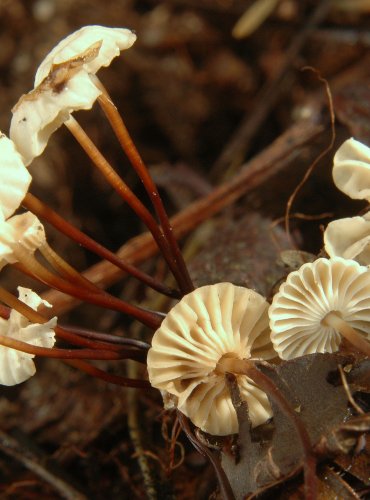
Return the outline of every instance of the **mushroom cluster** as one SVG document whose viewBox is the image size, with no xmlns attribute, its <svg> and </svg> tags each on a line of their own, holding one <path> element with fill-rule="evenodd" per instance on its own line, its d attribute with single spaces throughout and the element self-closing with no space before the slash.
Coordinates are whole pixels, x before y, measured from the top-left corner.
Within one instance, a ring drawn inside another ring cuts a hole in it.
<svg viewBox="0 0 370 500">
<path fill-rule="evenodd" d="M 367 267 L 361 266 L 355 261 L 336 257 L 332 259 L 321 258 L 311 263 L 304 264 L 300 269 L 289 274 L 286 280 L 281 286 L 279 291 L 274 297 L 269 310 L 271 333 L 271 339 L 276 351 L 283 360 L 314 353 L 334 352 L 338 350 L 342 335 L 362 350 L 369 353 L 370 327 L 370 272 Z"/>
<path fill-rule="evenodd" d="M 336 186 L 344 193 L 353 199 L 370 201 L 370 148 L 353 138 L 344 142 L 340 147 L 334 156 L 333 179 Z M 370 211 L 363 216 L 359 216 L 341 219 L 330 222 L 327 227 L 324 234 L 324 242 L 325 250 L 330 257 L 338 256 L 348 259 L 353 259 L 364 265 L 370 265 Z"/>
</svg>

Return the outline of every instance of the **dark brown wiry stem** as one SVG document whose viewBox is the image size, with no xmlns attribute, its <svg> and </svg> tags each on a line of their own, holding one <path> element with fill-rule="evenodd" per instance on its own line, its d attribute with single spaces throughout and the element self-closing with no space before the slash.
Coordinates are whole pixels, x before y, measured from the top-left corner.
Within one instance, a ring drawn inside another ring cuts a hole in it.
<svg viewBox="0 0 370 500">
<path fill-rule="evenodd" d="M 151 233 L 181 289 L 182 277 L 176 261 L 171 252 L 171 250 L 165 237 L 160 228 L 153 217 L 143 204 L 130 189 L 113 168 L 74 118 L 72 116 L 64 123 L 90 158 L 94 164 L 104 176 L 109 183 L 121 197 L 134 211 L 147 227 Z"/>
<path fill-rule="evenodd" d="M 177 415 L 180 425 L 182 429 L 185 433 L 189 440 L 197 451 L 202 455 L 207 457 L 213 466 L 216 473 L 222 495 L 225 500 L 236 500 L 227 477 L 219 461 L 211 450 L 197 439 L 192 430 L 189 423 L 189 419 L 183 414 L 178 410 Z"/>
<path fill-rule="evenodd" d="M 94 339 L 112 344 L 128 346 L 142 350 L 146 353 L 150 348 L 150 344 L 136 339 L 127 338 L 95 331 L 73 326 L 67 325 L 69 326 L 63 325 L 64 330 L 86 338 Z"/>
<path fill-rule="evenodd" d="M 96 378 L 101 379 L 109 383 L 126 387 L 131 387 L 145 389 L 150 389 L 151 387 L 150 383 L 145 380 L 139 380 L 127 378 L 119 376 L 113 374 L 109 374 L 84 361 L 80 360 L 65 360 L 64 362 L 69 365 Z"/>
<path fill-rule="evenodd" d="M 41 357 L 64 359 L 78 359 L 101 360 L 112 360 L 135 359 L 137 352 L 132 351 L 127 351 L 123 349 L 119 351 L 113 351 L 93 349 L 72 349 L 48 348 L 37 346 L 6 336 L 0 334 L 0 345 L 33 355 Z"/>
<path fill-rule="evenodd" d="M 118 139 L 129 160 L 142 182 L 147 192 L 155 210 L 180 272 L 181 282 L 179 285 L 184 294 L 191 292 L 194 287 L 176 239 L 173 234 L 173 230 L 157 188 L 132 139 L 127 129 L 121 116 L 106 90 L 96 76 L 95 79 L 99 87 L 103 91 L 98 100 Z"/>
<path fill-rule="evenodd" d="M 252 361 L 248 360 L 243 360 L 223 357 L 218 363 L 217 368 L 220 372 L 238 374 L 243 374 L 249 377 L 272 399 L 273 399 L 281 410 L 294 425 L 301 442 L 303 452 L 304 460 L 305 498 L 307 500 L 316 500 L 317 494 L 316 461 L 313 452 L 309 435 L 302 421 L 272 380 L 258 369 Z"/>
<path fill-rule="evenodd" d="M 75 345 L 88 347 L 94 349 L 99 349 L 115 351 L 122 349 L 119 345 L 113 345 L 110 341 L 110 339 L 105 339 L 91 340 L 88 338 L 84 338 L 77 334 L 57 325 L 54 329 L 57 337 Z M 31 323 L 42 324 L 47 323 L 48 319 L 17 298 L 6 290 L 0 287 L 0 301 L 4 302 L 9 307 L 15 310 L 23 316 L 27 318 Z M 1 316 L 5 319 L 9 319 L 10 311 L 6 306 L 0 306 L 2 310 Z M 134 347 L 140 347 L 129 342 L 128 341 L 126 345 L 131 345 Z"/>
<path fill-rule="evenodd" d="M 99 293 L 100 289 L 94 284 L 88 280 L 75 269 L 60 256 L 46 243 L 39 248 L 40 252 L 47 261 L 63 278 L 70 282 L 75 283 L 95 293 Z"/>
<path fill-rule="evenodd" d="M 13 265 L 25 273 L 32 276 L 48 286 L 56 289 L 79 299 L 105 308 L 118 311 L 133 317 L 150 328 L 157 329 L 163 320 L 162 316 L 153 312 L 129 304 L 111 295 L 104 291 L 99 291 L 99 293 L 95 293 L 75 285 L 52 273 L 44 267 L 31 255 L 22 248 L 18 247 L 13 251 L 15 256 L 19 262 Z"/>
<path fill-rule="evenodd" d="M 113 264 L 118 268 L 134 277 L 155 290 L 167 296 L 175 298 L 180 298 L 181 294 L 176 290 L 167 287 L 163 284 L 145 273 L 136 267 L 128 263 L 121 259 L 114 253 L 85 234 L 63 218 L 43 202 L 30 193 L 27 193 L 22 203 L 22 205 L 40 218 L 47 221 L 62 233 L 80 245 L 98 255 L 102 258 Z"/>
</svg>

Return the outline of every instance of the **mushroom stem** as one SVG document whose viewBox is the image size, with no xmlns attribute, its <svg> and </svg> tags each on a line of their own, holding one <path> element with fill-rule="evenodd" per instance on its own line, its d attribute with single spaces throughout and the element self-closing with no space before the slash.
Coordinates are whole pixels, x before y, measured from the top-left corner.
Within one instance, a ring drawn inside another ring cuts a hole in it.
<svg viewBox="0 0 370 500">
<path fill-rule="evenodd" d="M 95 293 L 99 293 L 100 289 L 94 284 L 88 280 L 68 263 L 58 254 L 51 248 L 47 242 L 46 242 L 38 249 L 43 256 L 60 275 L 68 281 L 78 284 Z"/>
<path fill-rule="evenodd" d="M 155 219 L 149 211 L 121 178 L 106 159 L 76 120 L 71 116 L 64 124 L 70 131 L 90 158 L 93 163 L 100 171 L 109 183 L 126 203 L 130 206 L 147 227 L 151 233 L 176 280 L 182 292 L 186 294 L 188 290 L 184 288 L 184 283 L 182 273 L 172 252 L 167 239 Z"/>
<path fill-rule="evenodd" d="M 81 231 L 54 211 L 54 210 L 30 193 L 27 193 L 21 204 L 40 218 L 45 220 L 55 227 L 59 231 L 80 245 L 110 262 L 118 268 L 136 278 L 155 290 L 170 297 L 181 298 L 179 291 L 172 289 L 163 284 L 134 266 L 126 262 L 108 249 Z"/>
<path fill-rule="evenodd" d="M 133 379 L 122 377 L 118 375 L 108 373 L 96 367 L 85 361 L 78 359 L 70 360 L 63 360 L 65 364 L 67 364 L 89 375 L 103 380 L 109 383 L 126 387 L 132 387 L 144 389 L 150 389 L 152 388 L 150 384 L 147 380 Z"/>
<path fill-rule="evenodd" d="M 304 459 L 304 464 L 305 496 L 306 500 L 315 500 L 317 497 L 316 461 L 312 451 L 312 447 L 309 435 L 303 423 L 299 417 L 281 392 L 269 377 L 257 369 L 253 361 L 223 356 L 218 362 L 216 370 L 222 373 L 228 372 L 237 375 L 243 374 L 250 378 L 273 400 L 280 409 L 289 419 L 293 424 L 301 441 Z"/>
<path fill-rule="evenodd" d="M 160 314 L 130 304 L 109 294 L 106 292 L 97 288 L 95 292 L 81 287 L 54 274 L 43 266 L 31 255 L 24 249 L 18 247 L 14 249 L 14 254 L 19 262 L 13 265 L 26 274 L 35 278 L 47 285 L 60 291 L 86 302 L 112 310 L 118 311 L 133 317 L 150 328 L 157 329 L 161 323 L 163 318 Z"/>
<path fill-rule="evenodd" d="M 94 349 L 118 350 L 120 346 L 113 345 L 110 339 L 101 339 L 95 340 L 92 338 L 85 338 L 79 334 L 64 328 L 57 325 L 54 329 L 56 336 L 75 345 L 84 346 Z M 9 307 L 15 310 L 23 316 L 27 318 L 30 322 L 40 324 L 46 323 L 49 320 L 43 316 L 40 312 L 36 311 L 0 286 L 0 300 L 3 302 Z M 6 308 L 0 307 L 4 310 L 1 315 L 5 319 L 9 319 L 9 310 L 6 312 Z"/>
<path fill-rule="evenodd" d="M 133 359 L 142 362 L 142 357 L 140 352 L 136 350 L 122 349 L 118 351 L 113 351 L 101 349 L 72 349 L 50 348 L 42 347 L 22 341 L 0 334 L 0 345 L 22 352 L 41 357 L 64 359 L 77 359 L 100 360 L 110 360 Z"/>
<path fill-rule="evenodd" d="M 126 154 L 131 164 L 140 178 L 149 196 L 162 227 L 164 233 L 170 247 L 176 263 L 179 269 L 182 280 L 181 286 L 184 293 L 188 293 L 194 290 L 194 286 L 179 248 L 171 225 L 156 185 L 153 180 L 131 137 L 119 112 L 111 99 L 109 94 L 96 75 L 94 75 L 94 81 L 102 92 L 98 99 L 98 101 L 110 124 L 122 148 Z"/>
<path fill-rule="evenodd" d="M 322 320 L 322 324 L 333 328 L 337 331 L 344 337 L 353 345 L 358 349 L 363 352 L 370 357 L 370 344 L 368 340 L 356 330 L 350 326 L 347 322 L 340 317 L 336 312 L 332 311 L 326 315 L 326 317 Z"/>
</svg>

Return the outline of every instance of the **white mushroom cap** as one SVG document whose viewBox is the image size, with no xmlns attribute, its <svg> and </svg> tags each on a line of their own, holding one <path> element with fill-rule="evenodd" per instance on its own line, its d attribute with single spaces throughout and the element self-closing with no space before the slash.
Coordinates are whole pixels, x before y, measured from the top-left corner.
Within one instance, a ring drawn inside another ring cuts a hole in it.
<svg viewBox="0 0 370 500">
<path fill-rule="evenodd" d="M 353 138 L 344 142 L 337 151 L 334 157 L 334 164 L 332 173 L 335 185 L 343 192 L 353 199 L 365 199 L 370 201 L 370 148 Z"/>
<path fill-rule="evenodd" d="M 338 256 L 347 259 L 353 259 L 363 265 L 370 265 L 370 212 L 362 216 L 358 216 L 350 218 L 346 218 L 333 221 L 329 223 L 324 233 L 324 240 L 325 250 L 330 257 L 334 257 Z"/>
<path fill-rule="evenodd" d="M 334 328 L 321 324 L 329 312 L 337 312 L 341 318 L 363 335 L 370 338 L 370 272 L 367 267 L 363 266 L 352 260 L 336 257 L 332 259 L 321 258 L 311 263 L 304 264 L 300 269 L 289 274 L 285 283 L 281 285 L 279 292 L 275 295 L 269 310 L 271 337 L 274 347 L 282 359 L 289 359 L 314 353 L 334 352 L 338 350 L 341 340 L 341 336 Z"/>
<path fill-rule="evenodd" d="M 34 158 L 43 152 L 52 133 L 70 118 L 71 112 L 90 109 L 101 93 L 93 81 L 90 75 L 94 74 L 103 66 L 108 66 L 114 57 L 118 56 L 121 50 L 128 48 L 133 44 L 137 37 L 129 30 L 121 28 L 108 28 L 100 26 L 87 26 L 70 35 L 59 43 L 48 55 L 41 64 L 36 74 L 34 90 L 21 97 L 13 109 L 13 116 L 10 128 L 10 136 L 16 145 L 23 158 L 26 165 L 30 164 Z"/>
<path fill-rule="evenodd" d="M 32 324 L 23 316 L 13 309 L 8 320 L 0 318 L 0 333 L 5 336 L 37 346 L 49 348 L 53 347 L 55 340 L 54 329 L 56 325 L 57 318 L 54 318 L 43 324 Z M 0 384 L 10 386 L 23 382 L 35 374 L 36 370 L 35 365 L 32 359 L 34 355 L 29 354 L 10 348 L 0 345 Z M 41 303 L 47 306 L 52 307 L 47 302 L 42 300 L 36 293 L 29 289 L 18 287 L 19 295 L 19 299 L 36 311 Z"/>
<path fill-rule="evenodd" d="M 276 356 L 270 344 L 267 311 L 268 303 L 262 296 L 252 290 L 235 286 L 230 283 L 220 283 L 199 288 L 187 295 L 172 308 L 154 335 L 147 361 L 149 376 L 152 385 L 169 393 L 179 410 L 189 417 L 196 426 L 209 433 L 219 435 L 226 435 L 238 432 L 238 423 L 224 375 L 214 370 L 221 357 L 226 356 L 242 359 L 261 356 L 265 359 L 270 359 Z M 242 398 L 247 402 L 253 427 L 260 425 L 273 415 L 266 394 L 257 387 L 252 380 L 242 375 L 238 375 L 238 382 Z"/>
<path fill-rule="evenodd" d="M 10 217 L 20 205 L 28 190 L 32 178 L 25 166 L 20 155 L 16 150 L 13 142 L 0 132 L 0 219 Z"/>
<path fill-rule="evenodd" d="M 50 52 L 41 63 L 36 73 L 34 85 L 36 87 L 47 77 L 52 69 L 53 65 L 60 64 L 75 58 L 98 42 L 101 42 L 101 46 L 96 57 L 84 63 L 83 68 L 87 73 L 95 74 L 101 67 L 109 66 L 112 60 L 119 55 L 121 51 L 130 48 L 135 42 L 137 37 L 131 30 L 124 28 L 113 28 L 96 25 L 83 27 L 65 38 L 57 45 Z"/>
<path fill-rule="evenodd" d="M 42 154 L 50 137 L 63 123 L 69 119 L 72 112 L 91 109 L 96 99 L 101 93 L 93 83 L 88 74 L 82 70 L 67 79 L 66 84 L 59 93 L 53 89 L 55 82 L 52 78 L 21 98 L 13 109 L 13 115 L 10 127 L 10 136 L 16 145 L 23 158 L 24 164 L 28 166 L 34 158 Z"/>
<path fill-rule="evenodd" d="M 29 253 L 34 253 L 36 249 L 40 248 L 46 242 L 46 238 L 44 228 L 42 224 L 36 216 L 30 212 L 26 212 L 12 217 L 6 221 L 0 221 L 0 270 L 7 264 L 17 262 L 17 259 L 14 254 L 14 248 L 21 247 Z"/>
</svg>

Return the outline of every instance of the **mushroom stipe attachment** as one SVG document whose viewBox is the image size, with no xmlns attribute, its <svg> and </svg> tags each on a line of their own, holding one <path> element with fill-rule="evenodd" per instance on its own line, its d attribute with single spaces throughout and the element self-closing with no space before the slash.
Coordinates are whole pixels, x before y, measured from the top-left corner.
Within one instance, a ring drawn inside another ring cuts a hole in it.
<svg viewBox="0 0 370 500">
<path fill-rule="evenodd" d="M 243 359 L 270 359 L 276 356 L 270 343 L 267 311 L 268 303 L 262 296 L 250 289 L 235 286 L 230 283 L 220 283 L 199 288 L 185 296 L 172 308 L 154 335 L 147 361 L 150 382 L 155 387 L 163 391 L 168 408 L 176 407 L 193 421 L 195 425 L 204 431 L 216 435 L 228 435 L 238 432 L 237 420 L 225 379 L 226 370 L 238 374 L 238 383 L 242 398 L 247 402 L 252 425 L 257 426 L 263 423 L 273 415 L 266 395 L 252 380 L 240 371 L 239 366 Z"/>
<path fill-rule="evenodd" d="M 269 310 L 271 334 L 271 339 L 276 351 L 283 360 L 314 353 L 334 352 L 338 350 L 343 336 L 361 351 L 370 357 L 370 270 L 354 261 L 336 257 L 332 259 L 319 259 L 311 263 L 304 264 L 300 269 L 289 274 L 286 281 L 275 296 Z"/>
</svg>

